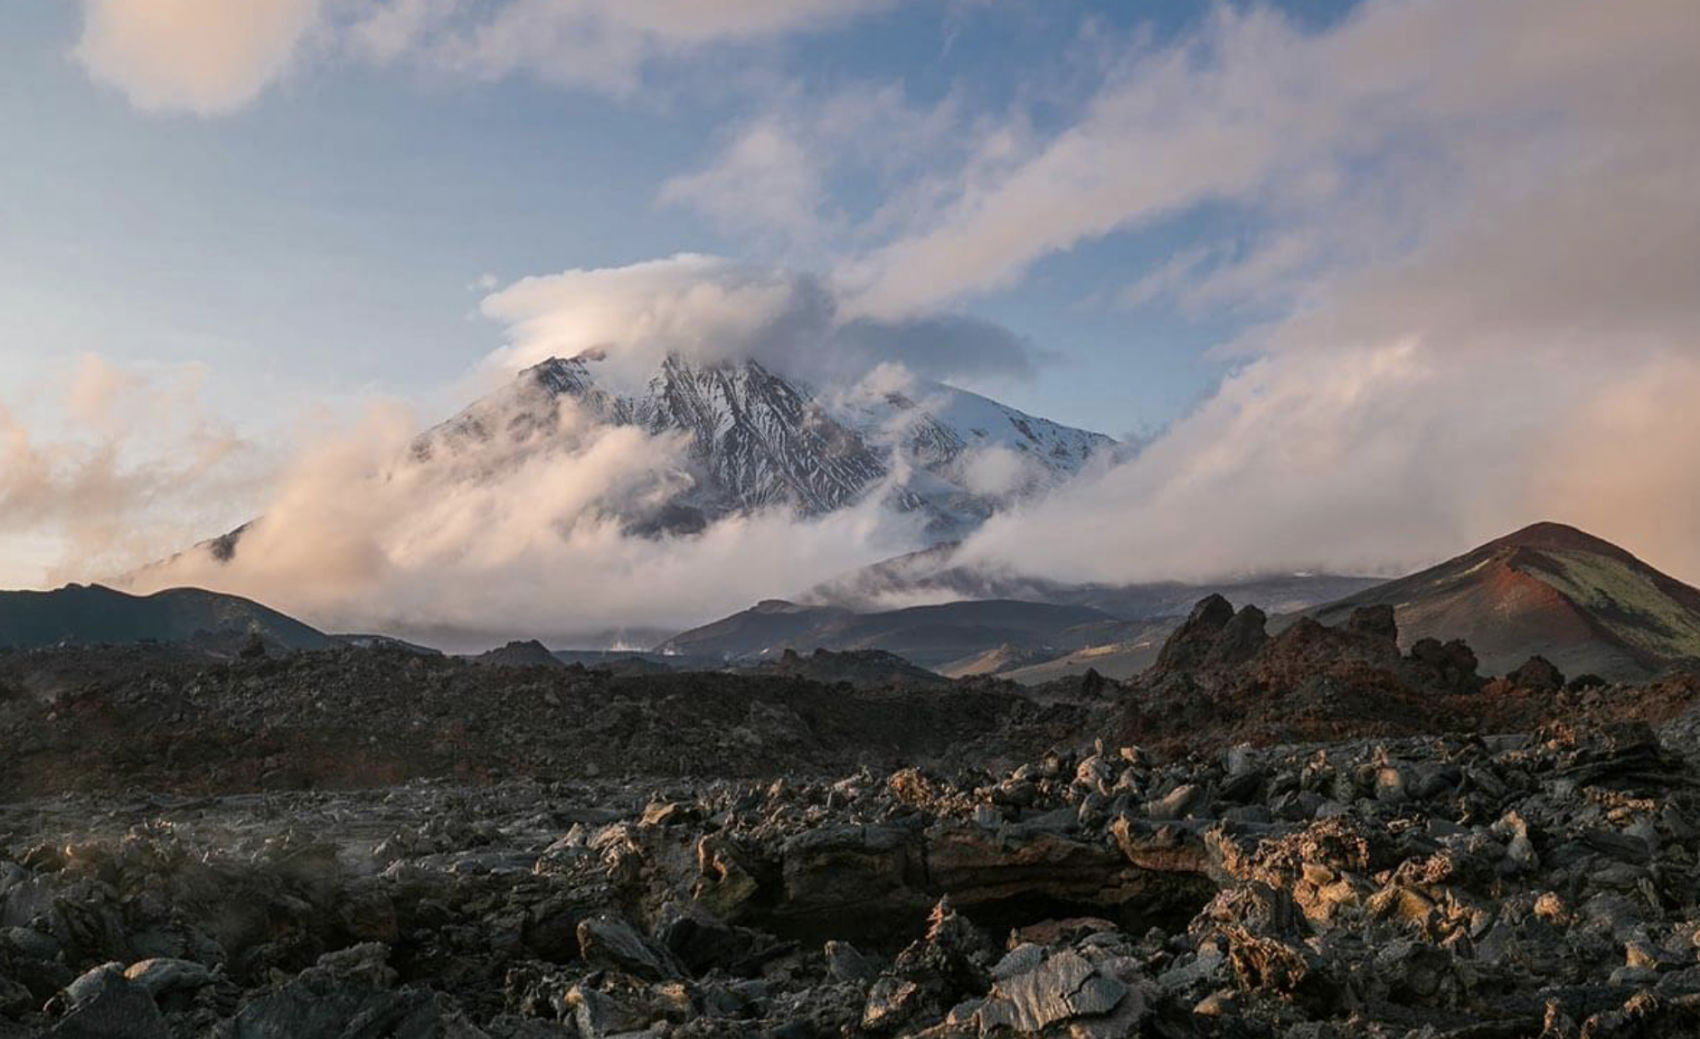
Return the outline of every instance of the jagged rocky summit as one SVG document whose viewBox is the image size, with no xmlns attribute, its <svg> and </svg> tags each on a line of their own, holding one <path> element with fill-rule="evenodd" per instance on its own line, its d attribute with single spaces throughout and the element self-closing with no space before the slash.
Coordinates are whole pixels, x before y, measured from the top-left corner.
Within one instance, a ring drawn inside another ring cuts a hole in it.
<svg viewBox="0 0 1700 1039">
<path fill-rule="evenodd" d="M 642 531 L 687 532 L 726 514 L 781 506 L 812 517 L 850 506 L 884 484 L 891 505 L 923 515 L 934 538 L 959 537 L 1012 499 L 1039 493 L 1078 473 L 1093 456 L 1116 448 L 1114 439 L 1033 416 L 981 396 L 938 383 L 921 383 L 909 393 L 833 392 L 776 372 L 753 359 L 700 363 L 675 355 L 666 357 L 641 391 L 628 393 L 599 380 L 598 354 L 551 359 L 523 371 L 511 385 L 479 401 L 421 438 L 417 450 L 425 458 L 498 437 L 547 443 L 562 403 L 574 404 L 598 423 L 638 427 L 652 434 L 681 434 L 688 440 L 688 482 L 673 499 L 633 523 Z M 974 466 L 995 451 L 1010 470 L 1005 480 L 989 482 Z"/>
</svg>

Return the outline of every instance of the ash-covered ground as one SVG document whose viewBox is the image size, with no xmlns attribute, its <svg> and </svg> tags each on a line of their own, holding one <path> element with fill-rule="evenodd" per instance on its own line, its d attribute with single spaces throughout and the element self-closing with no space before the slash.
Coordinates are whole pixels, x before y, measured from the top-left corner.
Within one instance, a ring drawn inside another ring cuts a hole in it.
<svg viewBox="0 0 1700 1039">
<path fill-rule="evenodd" d="M 1481 680 L 1466 646 L 1423 642 L 1401 653 L 1387 614 L 1368 610 L 1337 629 L 1301 622 L 1271 639 L 1259 614 L 1203 603 L 1149 674 L 1125 685 L 1090 677 L 1033 690 L 982 680 L 938 688 L 862 688 L 782 676 L 670 675 L 619 677 L 576 669 L 499 669 L 383 651 L 341 651 L 218 664 L 161 648 L 0 654 L 0 1036 L 454 1037 L 923 1035 L 1540 1037 L 1700 1035 L 1700 679 L 1677 675 L 1637 688 L 1566 678 L 1537 660 L 1505 679 Z"/>
</svg>

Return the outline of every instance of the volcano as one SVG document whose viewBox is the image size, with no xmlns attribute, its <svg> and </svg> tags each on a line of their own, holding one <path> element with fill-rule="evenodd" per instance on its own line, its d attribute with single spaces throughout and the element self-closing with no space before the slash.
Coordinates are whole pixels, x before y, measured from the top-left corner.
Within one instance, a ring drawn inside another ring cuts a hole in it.
<svg viewBox="0 0 1700 1039">
<path fill-rule="evenodd" d="M 1311 612 L 1326 625 L 1341 622 L 1360 606 L 1392 605 L 1403 645 L 1425 637 L 1466 640 L 1477 653 L 1484 673 L 1505 673 L 1537 653 L 1572 676 L 1589 673 L 1613 680 L 1635 680 L 1700 660 L 1700 591 L 1664 574 L 1618 546 L 1570 526 L 1543 521 L 1423 571 L 1365 590 Z"/>
</svg>

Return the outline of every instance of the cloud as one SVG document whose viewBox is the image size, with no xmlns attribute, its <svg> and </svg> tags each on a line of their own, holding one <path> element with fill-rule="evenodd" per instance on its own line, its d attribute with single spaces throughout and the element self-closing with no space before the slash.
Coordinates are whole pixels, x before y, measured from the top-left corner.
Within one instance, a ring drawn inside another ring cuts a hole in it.
<svg viewBox="0 0 1700 1039">
<path fill-rule="evenodd" d="M 9 586 L 95 579 L 144 558 L 177 550 L 208 520 L 207 502 L 238 503 L 252 494 L 260 459 L 254 449 L 202 406 L 200 369 L 186 368 L 157 372 L 120 369 L 94 355 L 84 355 L 67 376 L 63 397 L 30 423 L 16 410 L 0 407 L 0 542 L 25 545 L 16 553 L 0 550 L 0 580 Z"/>
<path fill-rule="evenodd" d="M 582 269 L 525 278 L 485 298 L 482 312 L 508 327 L 509 344 L 492 359 L 496 368 L 510 372 L 553 356 L 570 357 L 592 350 L 607 354 L 603 367 L 621 387 L 641 387 L 668 353 L 678 353 L 710 362 L 749 357 L 785 373 L 834 384 L 856 381 L 883 362 L 897 363 L 928 379 L 1029 378 L 1045 356 L 1001 326 L 966 316 L 932 315 L 894 319 L 840 319 L 838 300 L 826 284 L 810 275 L 786 269 L 749 265 L 709 256 L 685 254 L 616 268 Z"/>
<path fill-rule="evenodd" d="M 663 186 L 657 198 L 664 204 L 690 206 L 730 231 L 806 245 L 818 242 L 828 231 L 822 212 L 826 193 L 822 172 L 811 150 L 781 127 L 768 120 L 741 128 L 714 164 L 700 171 L 671 178 Z"/>
<path fill-rule="evenodd" d="M 484 299 L 482 313 L 508 326 L 510 344 L 494 356 L 494 365 L 509 372 L 555 357 L 570 357 L 595 350 L 608 354 L 606 368 L 625 387 L 641 386 L 668 353 L 679 353 L 712 361 L 747 355 L 767 360 L 809 352 L 830 326 L 833 303 L 822 287 L 806 277 L 779 269 L 745 266 L 712 256 L 685 254 L 616 268 L 574 269 L 556 274 L 524 278 Z"/>
<path fill-rule="evenodd" d="M 1532 493 L 1553 514 L 1563 516 L 1587 529 L 1606 531 L 1692 583 L 1700 583 L 1700 479 L 1700 423 L 1691 405 L 1700 395 L 1700 358 L 1691 354 L 1658 356 L 1602 382 L 1576 409 L 1570 421 L 1558 430 L 1531 474 Z"/>
<path fill-rule="evenodd" d="M 1058 355 L 1041 349 L 1000 325 L 971 316 L 946 314 L 884 320 L 856 318 L 841 323 L 828 347 L 839 362 L 853 369 L 869 369 L 882 362 L 897 363 L 918 374 L 937 379 L 998 377 L 1024 379 L 1034 377 L 1042 363 L 1057 361 Z"/>
<path fill-rule="evenodd" d="M 1700 441 L 1700 421 L 1683 405 L 1700 372 L 1700 199 L 1687 186 L 1700 159 L 1700 69 L 1688 58 L 1700 35 L 1688 4 L 1645 0 L 1608 11 L 1590 3 L 1370 3 L 1337 27 L 1307 35 L 1265 11 L 1223 12 L 1199 38 L 1155 54 L 1014 176 L 972 204 L 954 206 L 936 227 L 876 258 L 870 292 L 924 256 L 954 275 L 903 295 L 911 300 L 992 283 L 1080 237 L 1214 198 L 1233 198 L 1261 230 L 1250 243 L 1192 242 L 1134 292 L 1134 303 L 1168 297 L 1195 305 L 1278 299 L 1280 315 L 1237 336 L 1222 352 L 1237 362 L 1216 393 L 1124 465 L 987 526 L 968 552 L 1048 576 L 1103 580 L 1202 577 L 1275 569 L 1406 570 L 1541 518 L 1580 523 L 1692 581 L 1700 579 L 1700 553 L 1693 538 L 1700 484 L 1689 445 Z M 1117 185 L 1033 236 L 1021 233 L 1047 193 L 1080 189 L 1086 142 L 1103 143 L 1113 108 L 1140 158 L 1099 150 L 1099 170 L 1113 179 L 1121 161 L 1160 167 L 1164 192 Z M 948 264 L 957 249 L 996 253 L 977 273 Z M 1230 171 L 1211 170 L 1210 153 L 1246 158 Z"/>
<path fill-rule="evenodd" d="M 655 539 L 627 534 L 623 517 L 671 497 L 684 479 L 683 440 L 589 421 L 563 399 L 556 423 L 520 438 L 472 439 L 425 459 L 410 450 L 418 430 L 403 409 L 376 407 L 360 427 L 338 431 L 300 453 L 227 563 L 201 548 L 136 575 L 139 591 L 190 583 L 251 596 L 325 627 L 451 637 L 450 649 L 477 648 L 514 637 L 536 637 L 559 643 L 615 627 L 677 628 L 876 560 L 913 543 L 913 521 L 892 516 L 875 501 L 810 522 L 779 511 L 723 519 L 695 536 Z"/>
<path fill-rule="evenodd" d="M 1125 288 L 1118 296 L 1118 302 L 1129 307 L 1138 307 L 1157 299 L 1171 295 L 1194 278 L 1202 266 L 1210 257 L 1210 250 L 1203 247 L 1192 247 L 1175 254 Z"/>
<path fill-rule="evenodd" d="M 462 4 L 461 0 L 389 0 L 384 3 L 368 4 L 348 30 L 350 45 L 355 52 L 380 65 L 395 61 L 411 50 L 427 35 L 439 30 L 453 18 Z"/>
<path fill-rule="evenodd" d="M 83 31 L 74 53 L 93 79 L 120 88 L 136 108 L 152 112 L 186 112 L 206 116 L 226 114 L 244 106 L 284 72 L 320 16 L 321 0 L 242 0 L 238 3 L 206 3 L 199 0 L 83 0 Z"/>
<path fill-rule="evenodd" d="M 1347 352 L 1297 351 L 1262 357 L 1228 378 L 1215 396 L 1123 465 L 1065 486 L 1051 497 L 993 520 L 965 547 L 963 559 L 1011 566 L 1025 573 L 1075 581 L 1213 580 L 1236 575 L 1307 571 L 1396 575 L 1541 519 L 1570 522 L 1613 540 L 1689 581 L 1700 580 L 1700 553 L 1691 534 L 1700 520 L 1700 481 L 1694 477 L 1700 418 L 1677 403 L 1700 388 L 1700 359 L 1677 351 L 1625 356 L 1557 349 L 1474 354 L 1407 341 Z"/>
<path fill-rule="evenodd" d="M 915 547 L 925 517 L 891 511 L 886 488 L 871 488 L 859 504 L 821 518 L 800 518 L 785 508 L 719 519 L 698 533 L 660 537 L 632 533 L 693 487 L 689 438 L 603 423 L 580 413 L 570 397 L 550 402 L 549 421 L 516 423 L 504 407 L 536 404 L 517 387 L 485 399 L 484 426 L 500 436 L 437 436 L 423 452 L 419 422 L 400 404 L 377 402 L 358 426 L 336 425 L 269 464 L 200 409 L 200 371 L 120 369 L 88 356 L 65 372 L 57 437 L 47 440 L 0 412 L 0 531 L 53 532 L 60 567 L 31 571 L 28 559 L 0 559 L 30 585 L 72 578 L 118 581 L 139 592 L 187 584 L 247 595 L 328 629 L 383 630 L 467 649 L 524 635 L 573 642 L 610 629 L 675 628 L 802 588 Z M 526 279 L 489 297 L 487 310 L 512 325 L 499 367 L 510 370 L 546 352 L 607 351 L 606 365 L 646 379 L 659 351 L 680 350 L 705 360 L 759 355 L 782 370 L 798 364 L 826 377 L 867 368 L 863 390 L 924 391 L 911 367 L 942 371 L 1030 364 L 1021 344 L 1000 330 L 953 317 L 888 329 L 860 320 L 846 330 L 833 321 L 831 295 L 808 276 L 694 255 L 626 267 Z M 969 461 L 975 481 L 1000 494 L 1025 477 L 1008 457 Z M 233 556 L 193 543 L 246 521 Z"/>
<path fill-rule="evenodd" d="M 888 234 L 949 191 L 977 154 L 990 149 L 964 101 L 953 91 L 930 103 L 914 102 L 901 85 L 858 82 L 817 97 L 802 84 L 793 84 L 764 99 L 764 110 L 723 133 L 719 150 L 697 169 L 668 179 L 657 194 L 660 204 L 693 208 L 729 232 L 746 235 L 762 250 L 806 265 L 826 263 Z M 848 204 L 851 198 L 871 200 L 859 206 Z"/>
<path fill-rule="evenodd" d="M 1319 570 L 1374 573 L 1463 546 L 1477 533 L 1466 520 L 1513 512 L 1525 499 L 1515 459 L 1505 472 L 1486 474 L 1479 468 L 1481 425 L 1446 421 L 1457 393 L 1419 343 L 1408 342 L 1337 356 L 1299 354 L 1257 360 L 1226 380 L 1215 397 L 1150 443 L 1134 461 L 1064 488 L 1044 502 L 994 520 L 969 543 L 965 558 L 1013 564 L 1024 572 L 1077 581 L 1207 580 L 1248 572 Z"/>
<path fill-rule="evenodd" d="M 1697 33 L 1683 0 L 1641 0 L 1609 10 L 1583 0 L 1513 0 L 1484 7 L 1464 0 L 1368 0 L 1336 26 L 1308 32 L 1268 7 L 1213 6 L 1200 29 L 1171 44 L 1129 41 L 1123 59 L 1057 131 L 1037 135 L 1025 113 L 1012 113 L 998 162 L 964 167 L 937 204 L 915 214 L 905 232 L 842 265 L 840 276 L 860 290 L 860 305 L 871 312 L 903 311 L 1011 285 L 1040 257 L 1109 235 L 1144 228 L 1207 205 L 1236 207 L 1278 234 L 1308 228 L 1314 239 L 1288 258 L 1303 273 L 1358 258 L 1362 248 L 1420 232 L 1459 177 L 1498 169 L 1511 191 L 1529 185 L 1561 159 L 1595 161 L 1601 153 L 1567 146 L 1567 135 L 1585 123 L 1598 149 L 1684 115 L 1695 73 L 1683 56 Z M 1606 116 L 1615 110 L 1627 125 L 1613 130 Z"/>
<path fill-rule="evenodd" d="M 1036 476 L 1036 463 L 1025 454 L 1008 448 L 993 445 L 969 454 L 962 467 L 965 486 L 973 493 L 996 499 L 1006 499 L 1031 486 Z"/>
<path fill-rule="evenodd" d="M 241 109 L 287 73 L 309 39 L 317 37 L 324 53 L 384 65 L 407 60 L 439 72 L 477 81 L 492 81 L 522 74 L 553 85 L 623 96 L 636 93 L 657 66 L 681 63 L 719 51 L 765 44 L 799 34 L 826 31 L 892 5 L 891 0 L 679 0 L 398 0 L 82 0 L 84 26 L 74 53 L 94 79 L 120 88 L 137 109 L 220 116 Z"/>
<path fill-rule="evenodd" d="M 890 0 L 722 0 L 709 5 L 692 0 L 622 0 L 617 4 L 592 0 L 510 0 L 489 12 L 475 3 L 423 5 L 416 0 L 404 0 L 400 6 L 411 9 L 404 21 L 413 34 L 408 44 L 436 64 L 489 80 L 522 72 L 549 83 L 621 94 L 637 90 L 649 65 L 692 57 L 712 48 L 756 44 L 795 34 L 835 28 L 864 13 L 890 7 Z M 411 12 L 429 6 L 426 16 Z"/>
</svg>

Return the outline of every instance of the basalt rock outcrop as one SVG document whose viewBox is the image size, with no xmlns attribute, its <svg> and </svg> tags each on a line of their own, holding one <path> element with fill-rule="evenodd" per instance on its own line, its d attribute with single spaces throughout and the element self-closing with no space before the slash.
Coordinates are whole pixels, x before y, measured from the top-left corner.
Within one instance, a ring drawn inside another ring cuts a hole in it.
<svg viewBox="0 0 1700 1039">
<path fill-rule="evenodd" d="M 1218 596 L 1201 601 L 1187 622 L 1173 632 L 1150 671 L 1101 695 L 1118 703 L 1119 719 L 1107 729 L 1112 738 L 1172 753 L 1244 743 L 1262 744 L 1372 736 L 1392 737 L 1451 731 L 1524 732 L 1552 721 L 1584 715 L 1599 722 L 1636 718 L 1663 722 L 1689 701 L 1696 678 L 1679 673 L 1638 686 L 1610 685 L 1594 676 L 1569 684 L 1557 669 L 1539 656 L 1502 678 L 1484 678 L 1471 647 L 1459 640 L 1419 639 L 1403 652 L 1391 607 L 1365 606 L 1332 627 L 1302 616 L 1272 635 L 1261 612 L 1249 607 L 1238 611 Z"/>
</svg>

